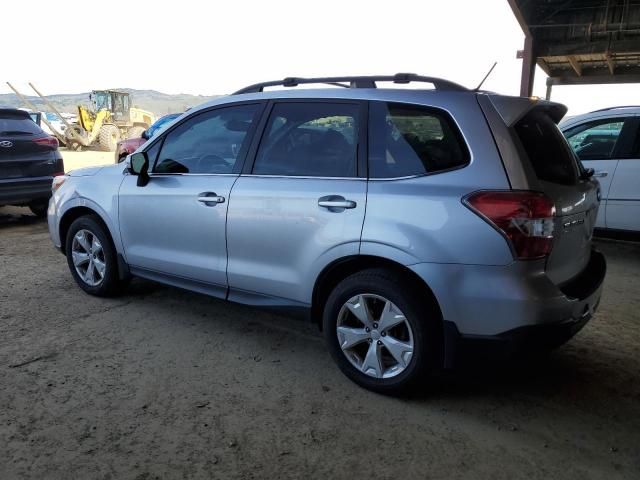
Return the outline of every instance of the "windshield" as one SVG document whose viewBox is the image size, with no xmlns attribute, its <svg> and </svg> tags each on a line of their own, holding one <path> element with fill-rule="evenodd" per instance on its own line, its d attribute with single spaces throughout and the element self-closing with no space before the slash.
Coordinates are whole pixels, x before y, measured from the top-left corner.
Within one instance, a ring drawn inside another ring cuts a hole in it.
<svg viewBox="0 0 640 480">
<path fill-rule="evenodd" d="M 94 95 L 95 106 L 97 111 L 104 109 L 112 110 L 111 99 L 110 95 L 106 92 L 95 92 Z"/>
</svg>

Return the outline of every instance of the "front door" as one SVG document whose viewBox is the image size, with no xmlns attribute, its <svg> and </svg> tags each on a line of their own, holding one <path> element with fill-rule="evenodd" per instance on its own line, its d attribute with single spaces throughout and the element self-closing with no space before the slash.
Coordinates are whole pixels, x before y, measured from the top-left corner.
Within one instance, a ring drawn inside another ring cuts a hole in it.
<svg viewBox="0 0 640 480">
<path fill-rule="evenodd" d="M 176 283 L 189 282 L 189 286 L 222 297 L 226 296 L 226 219 L 231 189 L 241 168 L 261 104 L 244 104 L 210 110 L 192 115 L 173 127 L 146 149 L 152 169 L 149 183 L 143 187 L 136 186 L 137 177 L 129 175 L 125 177 L 119 193 L 119 216 L 122 240 L 127 261 L 133 273 L 152 278 L 162 275 L 175 277 Z"/>
<path fill-rule="evenodd" d="M 358 254 L 365 209 L 367 183 L 362 170 L 357 167 L 365 161 L 362 139 L 366 138 L 362 131 L 363 106 L 357 102 L 318 102 L 297 100 L 276 102 L 272 106 L 252 168 L 239 178 L 232 190 L 228 216 L 229 282 L 229 298 L 255 304 L 278 304 L 293 305 L 310 303 L 314 280 L 322 268 L 336 258 Z"/>
<path fill-rule="evenodd" d="M 625 124 L 626 117 L 613 117 L 594 120 L 572 127 L 564 132 L 570 144 L 582 162 L 584 168 L 594 168 L 594 176 L 599 180 L 602 198 L 596 221 L 596 228 L 610 228 L 607 217 L 607 209 L 611 184 L 618 164 L 619 140 Z"/>
<path fill-rule="evenodd" d="M 612 180 L 607 203 L 607 228 L 636 231 L 640 231 L 640 117 L 632 117 L 625 125 L 625 136 L 621 139 L 623 146 L 615 173 Z"/>
</svg>

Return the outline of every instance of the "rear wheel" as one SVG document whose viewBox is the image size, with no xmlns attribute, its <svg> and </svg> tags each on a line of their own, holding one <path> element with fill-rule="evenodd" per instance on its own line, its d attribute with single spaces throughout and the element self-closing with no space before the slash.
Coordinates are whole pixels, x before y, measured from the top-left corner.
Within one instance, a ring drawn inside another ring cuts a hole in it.
<svg viewBox="0 0 640 480">
<path fill-rule="evenodd" d="M 113 152 L 117 149 L 117 144 L 120 140 L 120 132 L 117 126 L 109 124 L 101 126 L 99 133 L 99 143 L 102 149 L 108 151 Z"/>
<path fill-rule="evenodd" d="M 424 381 L 429 373 L 441 364 L 442 339 L 440 314 L 432 301 L 401 276 L 383 269 L 370 269 L 351 275 L 338 284 L 327 300 L 323 317 L 323 328 L 326 343 L 332 356 L 344 374 L 362 387 L 382 393 L 396 394 L 408 391 Z"/>
<path fill-rule="evenodd" d="M 120 280 L 118 274 L 117 255 L 109 234 L 96 216 L 90 215 L 80 217 L 73 222 L 68 231 L 65 244 L 65 250 L 69 267 L 76 283 L 87 293 L 98 296 L 111 296 L 117 294 L 123 284 Z"/>
</svg>

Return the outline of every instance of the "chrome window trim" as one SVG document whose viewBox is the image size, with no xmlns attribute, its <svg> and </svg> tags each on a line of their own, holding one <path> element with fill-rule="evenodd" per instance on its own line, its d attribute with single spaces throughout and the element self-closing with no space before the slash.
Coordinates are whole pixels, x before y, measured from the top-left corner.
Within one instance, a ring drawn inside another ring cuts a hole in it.
<svg viewBox="0 0 640 480">
<path fill-rule="evenodd" d="M 236 177 L 240 175 L 239 173 L 165 173 L 153 172 L 148 174 L 151 177 L 175 176 L 217 176 L 232 177 Z"/>
<path fill-rule="evenodd" d="M 307 176 L 281 175 L 259 174 L 246 174 L 244 173 L 239 175 L 242 177 L 273 178 L 299 179 L 306 179 L 329 180 L 350 180 L 367 181 L 368 179 L 364 177 L 358 177 L 354 176 L 348 177 L 338 177 L 316 176 Z"/>
</svg>

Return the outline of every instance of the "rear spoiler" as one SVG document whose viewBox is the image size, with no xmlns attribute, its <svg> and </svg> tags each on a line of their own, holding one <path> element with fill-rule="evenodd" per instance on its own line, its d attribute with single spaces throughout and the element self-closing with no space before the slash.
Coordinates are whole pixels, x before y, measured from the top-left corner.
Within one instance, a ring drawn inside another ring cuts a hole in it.
<svg viewBox="0 0 640 480">
<path fill-rule="evenodd" d="M 493 106 L 504 122 L 508 127 L 512 127 L 521 119 L 532 110 L 536 109 L 545 111 L 557 125 L 567 112 L 567 107 L 562 104 L 540 99 L 536 97 L 515 97 L 492 94 L 485 95 L 491 102 Z"/>
</svg>

